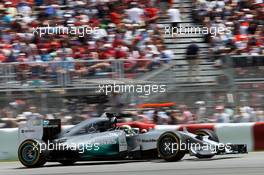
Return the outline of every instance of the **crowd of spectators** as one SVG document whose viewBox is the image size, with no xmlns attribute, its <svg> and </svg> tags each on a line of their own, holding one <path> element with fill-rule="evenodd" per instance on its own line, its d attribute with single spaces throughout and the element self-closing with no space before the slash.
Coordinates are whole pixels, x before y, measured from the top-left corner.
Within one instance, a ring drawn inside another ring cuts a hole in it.
<svg viewBox="0 0 264 175">
<path fill-rule="evenodd" d="M 0 0 L 0 63 L 15 62 L 32 62 L 35 64 L 23 64 L 15 67 L 16 71 L 20 73 L 20 78 L 35 77 L 56 76 L 57 73 L 62 73 L 68 71 L 76 75 L 92 75 L 98 72 L 111 71 L 111 60 L 124 59 L 124 63 L 125 71 L 129 72 L 138 71 L 147 71 L 169 61 L 174 56 L 165 47 L 161 35 L 161 25 L 157 24 L 157 21 L 164 10 L 166 10 L 170 1 L 158 0 L 80 0 L 76 1 L 70 0 L 56 0 L 52 1 L 46 0 Z M 69 32 L 75 29 L 75 32 L 66 33 L 61 33 L 54 32 L 56 27 L 67 27 Z M 68 64 L 59 64 L 39 64 L 47 61 L 52 62 L 68 61 Z M 78 35 L 79 29 L 85 30 L 94 28 L 93 32 L 85 32 L 84 35 Z M 48 27 L 46 33 L 40 36 L 38 33 L 41 29 L 38 27 Z M 76 61 L 97 61 L 84 64 Z M 158 9 L 161 4 L 163 9 Z"/>
<path fill-rule="evenodd" d="M 112 71 L 112 61 L 123 59 L 125 72 L 130 73 L 136 71 L 148 71 L 173 59 L 173 53 L 165 47 L 161 36 L 164 32 L 163 26 L 157 23 L 160 17 L 167 12 L 173 26 L 177 26 L 182 19 L 178 9 L 169 9 L 171 0 L 55 0 L 0 0 L 0 63 L 21 63 L 14 66 L 18 80 L 44 79 L 68 73 L 72 76 L 79 77 Z M 232 30 L 215 36 L 207 35 L 206 40 L 211 44 L 211 54 L 218 56 L 229 54 L 240 55 L 263 55 L 264 33 L 263 21 L 264 11 L 262 0 L 193 0 L 194 19 L 209 28 L 219 27 Z M 234 108 L 229 108 L 219 105 L 212 112 L 207 109 L 203 102 L 199 107 L 191 110 L 184 104 L 175 109 L 134 109 L 126 111 L 120 111 L 131 115 L 126 119 L 161 124 L 174 124 L 216 122 L 222 123 L 237 122 L 249 122 L 264 121 L 264 113 L 262 109 L 256 109 L 246 106 Z M 0 127 L 16 127 L 30 118 L 60 118 L 64 124 L 75 124 L 85 119 L 93 117 L 98 117 L 100 113 L 96 110 L 100 104 L 93 104 L 86 107 L 78 115 L 61 111 L 54 113 L 43 113 L 35 106 L 29 106 L 25 109 L 14 112 L 13 107 L 2 108 L 0 114 Z M 49 32 L 58 27 L 76 28 L 87 27 L 95 28 L 94 32 L 83 34 L 71 33 L 57 34 L 52 31 L 40 36 L 35 30 L 39 27 L 48 27 Z M 23 101 L 16 101 L 15 105 L 23 105 Z M 121 110 L 120 106 L 115 107 Z"/>
<path fill-rule="evenodd" d="M 216 106 L 213 112 L 209 112 L 205 105 L 201 104 L 199 108 L 191 110 L 185 105 L 180 105 L 177 109 L 169 110 L 151 110 L 140 112 L 144 114 L 138 115 L 140 117 L 136 119 L 140 120 L 155 123 L 160 125 L 167 124 L 181 124 L 202 123 L 236 123 L 253 122 L 264 121 L 264 111 L 260 109 L 255 109 L 251 107 L 247 106 L 242 107 L 238 107 L 235 109 L 229 108 L 222 105 Z M 146 116 L 142 119 L 142 116 Z"/>
<path fill-rule="evenodd" d="M 220 32 L 215 36 L 210 35 L 210 32 L 206 37 L 207 42 L 210 43 L 211 49 L 211 54 L 215 56 L 216 59 L 222 56 L 227 54 L 236 55 L 264 55 L 264 26 L 264 5 L 263 0 L 193 0 L 194 12 L 193 10 L 194 15 L 193 16 L 195 20 L 201 23 L 206 27 L 210 29 L 221 28 L 226 32 Z"/>
<path fill-rule="evenodd" d="M 197 101 L 197 108 L 189 108 L 185 105 L 181 105 L 176 107 L 170 108 L 134 108 L 123 108 L 120 113 L 116 113 L 118 117 L 118 122 L 124 122 L 137 121 L 147 123 L 154 123 L 160 125 L 173 125 L 182 124 L 205 123 L 234 123 L 255 122 L 264 121 L 264 111 L 261 107 L 259 108 L 255 108 L 248 106 L 240 106 L 235 108 L 227 107 L 223 105 L 219 105 L 210 110 L 203 101 Z M 51 113 L 51 112 L 44 114 L 41 113 L 39 108 L 35 106 L 29 106 L 23 110 L 14 110 L 10 107 L 3 108 L 0 112 L 0 128 L 10 128 L 17 127 L 24 123 L 28 120 L 35 119 L 61 119 L 62 125 L 73 125 L 78 123 L 84 120 L 95 117 L 99 117 L 105 112 L 113 112 L 113 109 L 110 107 L 100 111 L 97 109 L 103 104 L 90 104 L 85 106 L 79 113 L 74 111 L 70 112 L 69 109 L 58 110 L 57 112 Z"/>
</svg>

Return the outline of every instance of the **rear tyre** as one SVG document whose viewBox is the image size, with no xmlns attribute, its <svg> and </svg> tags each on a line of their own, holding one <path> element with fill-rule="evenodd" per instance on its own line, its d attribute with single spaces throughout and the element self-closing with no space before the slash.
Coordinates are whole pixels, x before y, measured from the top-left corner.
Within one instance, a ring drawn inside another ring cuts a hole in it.
<svg viewBox="0 0 264 175">
<path fill-rule="evenodd" d="M 42 148 L 46 148 L 46 146 L 45 142 L 37 140 L 29 139 L 24 141 L 20 144 L 20 145 L 18 149 L 18 157 L 20 162 L 25 166 L 29 168 L 34 168 L 42 166 L 46 163 L 46 155 L 47 151 L 44 149 Z"/>
<path fill-rule="evenodd" d="M 62 160 L 58 162 L 62 164 L 62 165 L 67 166 L 73 165 L 76 161 L 77 160 Z"/>
<path fill-rule="evenodd" d="M 186 143 L 184 138 L 179 134 L 172 132 L 164 132 L 159 138 L 157 142 L 157 147 L 158 155 L 163 159 L 167 161 L 177 161 L 181 160 L 184 156 L 186 152 L 186 150 L 182 149 L 181 148 L 181 144 L 185 144 Z"/>
<path fill-rule="evenodd" d="M 207 129 L 199 129 L 201 130 L 197 130 L 195 133 L 196 135 L 201 136 L 209 136 L 209 139 L 216 142 L 219 142 L 219 139 L 217 135 L 214 131 Z M 215 155 L 196 155 L 197 158 L 201 159 L 210 158 L 211 158 Z"/>
</svg>

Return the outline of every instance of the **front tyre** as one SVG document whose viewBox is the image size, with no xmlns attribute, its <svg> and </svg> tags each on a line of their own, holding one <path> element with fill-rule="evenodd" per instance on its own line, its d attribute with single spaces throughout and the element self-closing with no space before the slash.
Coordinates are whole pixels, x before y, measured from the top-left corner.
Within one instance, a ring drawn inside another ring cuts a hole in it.
<svg viewBox="0 0 264 175">
<path fill-rule="evenodd" d="M 46 150 L 42 148 L 45 147 L 46 149 L 46 145 L 45 142 L 40 141 L 31 139 L 27 139 L 21 143 L 18 149 L 18 157 L 20 162 L 25 166 L 29 168 L 34 168 L 42 166 L 46 163 Z"/>
<path fill-rule="evenodd" d="M 157 142 L 157 147 L 158 155 L 163 159 L 167 161 L 178 161 L 182 159 L 184 157 L 186 150 L 182 149 L 182 144 L 186 144 L 185 139 L 179 134 L 171 132 L 164 132 L 159 138 Z"/>
</svg>

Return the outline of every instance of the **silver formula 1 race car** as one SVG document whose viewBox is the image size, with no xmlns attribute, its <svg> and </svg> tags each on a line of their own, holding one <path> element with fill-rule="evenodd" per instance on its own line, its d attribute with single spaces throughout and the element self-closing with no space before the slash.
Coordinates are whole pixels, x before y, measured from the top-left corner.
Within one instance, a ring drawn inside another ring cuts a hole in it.
<svg viewBox="0 0 264 175">
<path fill-rule="evenodd" d="M 199 158 L 210 158 L 216 155 L 232 154 L 247 153 L 247 147 L 243 144 L 226 144 L 220 143 L 218 137 L 213 131 L 204 129 L 191 133 L 186 130 L 182 131 L 150 130 L 138 128 L 133 128 L 129 125 L 125 124 L 117 124 L 117 120 L 114 115 L 108 113 L 101 117 L 87 120 L 67 129 L 61 130 L 61 125 L 60 120 L 33 120 L 29 121 L 23 126 L 19 127 L 19 136 L 20 144 L 18 150 L 18 156 L 21 163 L 27 167 L 37 167 L 42 166 L 47 162 L 59 162 L 65 165 L 71 165 L 78 161 L 116 159 L 154 159 L 161 158 L 167 161 L 178 161 L 182 159 L 186 153 Z"/>
</svg>

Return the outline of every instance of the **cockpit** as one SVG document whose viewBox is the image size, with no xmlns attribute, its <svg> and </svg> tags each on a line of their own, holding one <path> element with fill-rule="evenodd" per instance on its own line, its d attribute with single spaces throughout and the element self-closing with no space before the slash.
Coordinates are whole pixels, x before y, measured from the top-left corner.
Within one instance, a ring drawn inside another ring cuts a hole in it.
<svg viewBox="0 0 264 175">
<path fill-rule="evenodd" d="M 104 113 L 101 117 L 97 118 L 92 118 L 84 121 L 65 131 L 61 133 L 59 137 L 72 136 L 86 134 L 96 133 L 109 131 L 114 130 L 123 130 L 126 134 L 127 136 L 134 135 L 147 132 L 149 128 L 154 128 L 153 124 L 145 124 L 140 122 L 124 123 L 117 123 L 117 119 L 114 114 L 110 113 Z"/>
<path fill-rule="evenodd" d="M 95 133 L 99 132 L 103 132 L 116 129 L 117 125 L 117 120 L 113 115 L 107 114 L 103 114 L 102 116 L 98 118 L 94 118 L 86 120 L 65 131 L 60 135 L 64 137 L 67 136 L 71 136 L 85 134 Z"/>
</svg>

